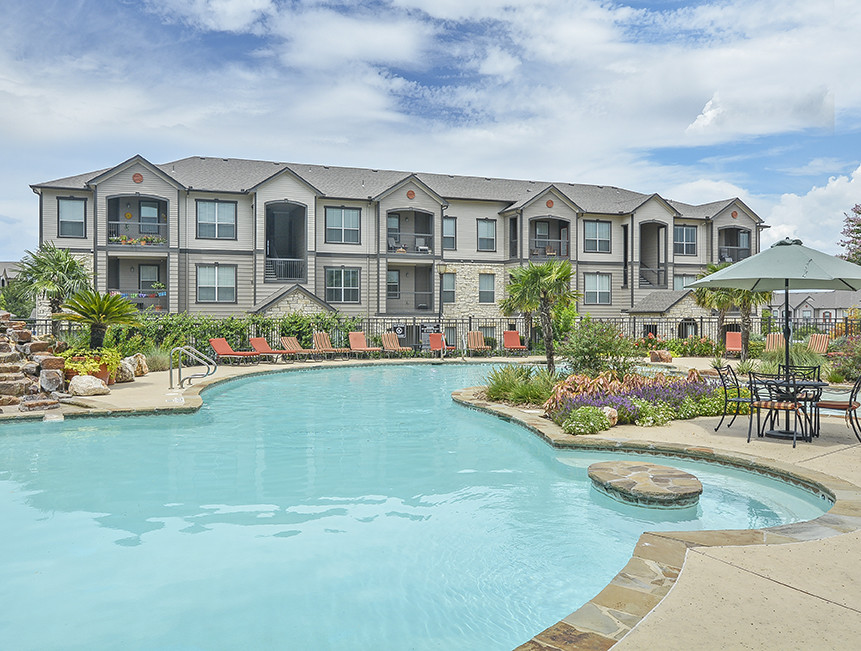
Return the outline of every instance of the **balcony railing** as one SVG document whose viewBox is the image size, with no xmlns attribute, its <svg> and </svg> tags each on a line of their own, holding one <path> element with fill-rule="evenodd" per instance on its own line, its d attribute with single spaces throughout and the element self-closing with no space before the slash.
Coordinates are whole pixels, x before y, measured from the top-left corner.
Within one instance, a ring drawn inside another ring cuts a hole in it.
<svg viewBox="0 0 861 651">
<path fill-rule="evenodd" d="M 558 257 L 568 257 L 569 253 L 569 245 L 568 240 L 543 238 L 533 238 L 529 240 L 530 259 L 538 259 L 545 260 Z"/>
<path fill-rule="evenodd" d="M 162 289 L 109 289 L 107 293 L 119 295 L 127 299 L 140 310 L 152 309 L 156 311 L 165 311 L 169 309 L 168 292 Z"/>
<path fill-rule="evenodd" d="M 641 264 L 639 268 L 639 287 L 643 288 L 652 287 L 656 289 L 667 289 L 667 271 L 666 267 L 652 268 L 645 266 Z"/>
<path fill-rule="evenodd" d="M 267 258 L 265 262 L 265 282 L 272 282 L 300 281 L 305 279 L 306 263 L 305 259 L 281 258 Z"/>
<path fill-rule="evenodd" d="M 167 224 L 161 224 L 137 221 L 124 221 L 118 222 L 108 222 L 107 235 L 109 245 L 161 246 L 167 246 Z"/>
<path fill-rule="evenodd" d="M 434 291 L 428 291 L 412 292 L 400 291 L 398 292 L 388 291 L 386 301 L 386 314 L 426 314 L 434 311 Z"/>
<path fill-rule="evenodd" d="M 387 237 L 387 250 L 389 254 L 416 254 L 423 255 L 433 253 L 434 247 L 434 240 L 433 235 L 429 234 L 415 233 L 402 233 L 395 234 L 389 233 Z"/>
<path fill-rule="evenodd" d="M 751 251 L 749 247 L 719 246 L 719 262 L 736 262 L 751 256 Z"/>
</svg>

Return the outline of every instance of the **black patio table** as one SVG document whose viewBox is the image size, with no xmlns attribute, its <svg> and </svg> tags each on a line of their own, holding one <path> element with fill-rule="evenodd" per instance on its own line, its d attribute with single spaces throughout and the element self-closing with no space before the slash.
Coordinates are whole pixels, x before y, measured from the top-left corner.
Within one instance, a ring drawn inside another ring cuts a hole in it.
<svg viewBox="0 0 861 651">
<path fill-rule="evenodd" d="M 771 387 L 779 399 L 784 401 L 801 403 L 811 429 L 809 435 L 801 437 L 811 441 L 813 436 L 819 437 L 819 432 L 813 429 L 816 425 L 816 419 L 807 412 L 808 407 L 814 409 L 823 388 L 829 386 L 828 382 L 810 379 L 803 379 L 791 376 L 787 377 L 782 375 L 772 377 L 762 380 L 757 380 L 757 384 Z M 762 433 L 766 437 L 786 439 L 797 439 L 798 431 L 790 428 L 789 417 L 789 411 L 785 411 L 785 425 L 783 429 L 773 428 Z"/>
</svg>

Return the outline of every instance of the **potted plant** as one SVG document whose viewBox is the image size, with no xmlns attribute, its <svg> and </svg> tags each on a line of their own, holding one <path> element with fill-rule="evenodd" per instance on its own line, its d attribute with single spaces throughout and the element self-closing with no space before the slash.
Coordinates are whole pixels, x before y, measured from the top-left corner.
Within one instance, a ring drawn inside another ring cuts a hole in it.
<svg viewBox="0 0 861 651">
<path fill-rule="evenodd" d="M 90 349 L 86 348 L 71 348 L 57 354 L 65 359 L 65 376 L 67 381 L 76 375 L 92 375 L 98 377 L 108 384 L 112 384 L 115 374 L 121 363 L 122 357 L 118 350 L 111 348 Z"/>
</svg>

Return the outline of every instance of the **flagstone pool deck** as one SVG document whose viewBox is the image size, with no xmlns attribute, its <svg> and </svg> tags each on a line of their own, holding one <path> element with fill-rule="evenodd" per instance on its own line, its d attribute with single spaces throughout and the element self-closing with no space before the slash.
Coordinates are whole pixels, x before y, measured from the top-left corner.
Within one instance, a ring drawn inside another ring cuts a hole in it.
<svg viewBox="0 0 861 651">
<path fill-rule="evenodd" d="M 792 449 L 791 441 L 755 438 L 747 444 L 747 417 L 740 417 L 733 426 L 714 433 L 717 417 L 675 422 L 662 427 L 617 426 L 599 436 L 568 436 L 535 410 L 486 403 L 475 389 L 465 388 L 452 394 L 459 403 L 517 422 L 556 447 L 592 447 L 691 456 L 740 465 L 800 482 L 836 498 L 834 508 L 816 520 L 761 530 L 644 533 L 627 564 L 599 594 L 585 604 L 571 604 L 578 610 L 517 648 L 522 651 L 549 651 L 573 649 L 778 649 L 856 649 L 861 632 L 861 445 L 840 417 L 824 417 L 820 438 Z M 0 413 L 0 434 L 12 419 L 75 417 L 83 415 L 120 415 L 156 411 L 195 411 L 202 403 L 201 390 L 213 383 L 253 373 L 380 362 L 351 360 L 306 363 L 221 366 L 216 374 L 183 390 L 169 388 L 168 372 L 154 372 L 129 384 L 113 385 L 111 394 L 78 399 L 78 403 L 45 413 Z M 709 359 L 680 358 L 673 361 L 680 368 L 709 368 Z M 436 360 L 385 360 L 389 363 L 440 363 Z M 672 460 L 662 455 L 655 462 L 672 466 Z M 480 358 L 469 361 L 488 362 L 494 359 Z"/>
</svg>

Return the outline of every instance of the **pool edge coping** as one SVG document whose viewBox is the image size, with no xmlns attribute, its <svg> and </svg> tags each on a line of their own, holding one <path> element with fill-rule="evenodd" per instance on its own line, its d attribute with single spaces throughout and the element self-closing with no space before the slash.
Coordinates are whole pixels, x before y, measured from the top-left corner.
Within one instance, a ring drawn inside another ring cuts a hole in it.
<svg viewBox="0 0 861 651">
<path fill-rule="evenodd" d="M 577 436 L 565 434 L 560 427 L 542 415 L 505 404 L 488 401 L 481 394 L 482 387 L 470 387 L 451 392 L 453 401 L 465 407 L 486 413 L 519 425 L 542 439 L 553 448 L 627 452 L 701 460 L 740 468 L 787 481 L 829 498 L 834 503 L 827 512 L 811 520 L 761 529 L 645 532 L 640 537 L 628 562 L 600 592 L 569 615 L 516 648 L 515 651 L 572 651 L 578 649 L 609 649 L 618 642 L 652 611 L 670 591 L 683 570 L 688 551 L 698 548 L 780 544 L 814 541 L 861 530 L 861 488 L 852 483 L 824 473 L 768 458 L 704 446 L 597 436 Z"/>
</svg>

